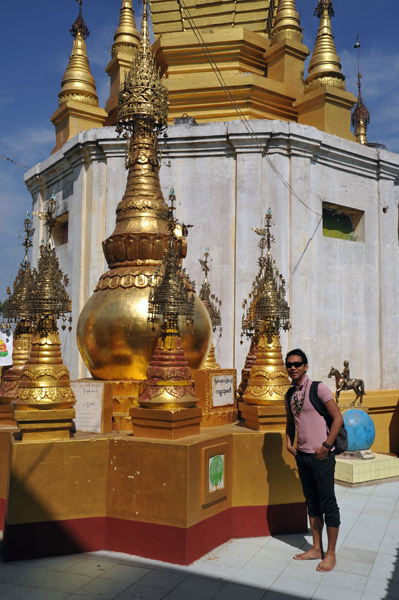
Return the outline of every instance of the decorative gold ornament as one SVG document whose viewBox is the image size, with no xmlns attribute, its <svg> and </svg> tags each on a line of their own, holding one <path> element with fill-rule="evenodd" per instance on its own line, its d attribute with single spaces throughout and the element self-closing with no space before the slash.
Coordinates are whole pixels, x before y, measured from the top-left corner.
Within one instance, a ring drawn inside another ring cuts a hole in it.
<svg viewBox="0 0 399 600">
<path fill-rule="evenodd" d="M 32 273 L 28 255 L 29 250 L 32 246 L 32 238 L 34 231 L 31 226 L 31 220 L 28 212 L 24 222 L 25 238 L 23 243 L 25 253 L 13 285 L 13 291 L 4 303 L 3 316 L 9 322 L 1 324 L 2 329 L 9 329 L 11 321 L 16 323 L 13 339 L 12 367 L 8 369 L 2 378 L 0 386 L 0 405 L 7 405 L 7 421 L 13 422 L 11 401 L 18 396 L 18 385 L 22 371 L 29 357 L 33 333 L 33 316 L 28 306 L 28 297 L 30 288 L 32 284 Z M 4 412 L 0 416 L 0 420 L 4 421 Z"/>
<path fill-rule="evenodd" d="M 341 66 L 337 52 L 332 31 L 331 22 L 331 18 L 334 14 L 333 4 L 331 0 L 319 0 L 314 14 L 320 19 L 320 24 L 312 56 L 310 60 L 308 71 L 309 75 L 305 82 L 306 86 L 305 91 L 309 91 L 316 88 L 326 85 L 332 85 L 345 91 L 345 77 L 341 71 Z"/>
<path fill-rule="evenodd" d="M 73 419 L 75 415 L 74 407 L 75 397 L 70 387 L 69 373 L 62 360 L 61 345 L 58 334 L 57 318 L 62 317 L 65 323 L 65 313 L 71 312 L 71 303 L 65 288 L 67 281 L 59 266 L 52 238 L 54 223 L 55 200 L 53 195 L 48 203 L 46 213 L 35 213 L 38 217 L 43 219 L 48 230 L 48 243 L 40 245 L 40 254 L 37 269 L 33 269 L 33 280 L 26 303 L 37 323 L 36 331 L 34 335 L 29 359 L 23 369 L 18 388 L 18 396 L 13 402 L 14 416 L 24 440 L 35 439 L 56 439 L 69 437 Z"/>
<path fill-rule="evenodd" d="M 271 44 L 273 45 L 285 39 L 290 39 L 302 43 L 303 39 L 302 29 L 300 26 L 300 22 L 299 15 L 296 9 L 295 0 L 279 0 L 273 29 L 271 35 Z"/>
<path fill-rule="evenodd" d="M 198 403 L 191 380 L 191 371 L 184 353 L 179 332 L 179 318 L 185 318 L 188 325 L 192 325 L 194 310 L 194 295 L 192 285 L 186 273 L 179 264 L 175 231 L 178 222 L 173 216 L 175 195 L 172 189 L 170 199 L 171 203 L 168 213 L 169 243 L 167 253 L 160 268 L 154 276 L 158 283 L 150 292 L 148 307 L 148 321 L 154 323 L 159 315 L 163 318 L 161 333 L 149 366 L 147 370 L 147 379 L 145 383 L 145 388 L 138 400 L 141 407 L 161 408 L 192 408 Z M 187 231 L 183 225 L 182 230 Z"/>
<path fill-rule="evenodd" d="M 129 171 L 125 194 L 117 207 L 116 227 L 112 234 L 103 244 L 104 254 L 110 269 L 102 275 L 94 293 L 83 309 L 78 322 L 77 333 L 79 349 L 86 365 L 94 378 L 114 380 L 145 380 L 146 370 L 154 351 L 160 333 L 158 323 L 152 330 L 147 321 L 149 291 L 157 284 L 154 275 L 161 263 L 169 244 L 168 224 L 166 219 L 167 207 L 162 194 L 159 177 L 158 132 L 166 126 L 167 112 L 167 91 L 160 77 L 152 55 L 149 41 L 147 3 L 145 2 L 142 22 L 140 44 L 132 68 L 120 90 L 118 110 L 118 130 L 127 140 L 127 150 L 126 165 Z M 196 297 L 194 308 L 194 322 L 191 329 L 181 323 L 182 343 L 191 368 L 199 368 L 209 348 L 211 329 L 207 312 L 200 300 Z M 179 260 L 186 255 L 186 240 L 184 235 L 178 233 L 177 250 Z"/>
<path fill-rule="evenodd" d="M 219 337 L 221 337 L 222 333 L 220 310 L 222 302 L 213 294 L 211 292 L 210 284 L 208 280 L 208 274 L 210 270 L 210 267 L 208 263 L 209 249 L 207 248 L 204 254 L 204 259 L 199 259 L 204 276 L 204 280 L 199 293 L 199 297 L 207 309 L 211 320 L 213 332 L 219 329 Z M 215 353 L 215 348 L 212 340 L 211 348 L 201 369 L 220 369 L 220 365 L 217 363 Z"/>
<path fill-rule="evenodd" d="M 266 405 L 278 403 L 283 403 L 285 393 L 290 385 L 287 372 L 282 358 L 279 334 L 281 329 L 288 330 L 290 326 L 289 318 L 290 312 L 288 305 L 285 299 L 285 281 L 276 266 L 271 254 L 271 245 L 275 240 L 270 230 L 272 216 L 270 208 L 267 213 L 265 228 L 253 229 L 261 238 L 259 244 L 261 251 L 258 261 L 259 271 L 253 283 L 250 304 L 245 300 L 243 304 L 245 311 L 242 324 L 243 331 L 249 337 L 256 335 L 258 339 L 255 363 L 250 372 L 248 381 L 242 397 L 247 404 Z M 242 382 L 243 388 L 246 382 Z"/>
</svg>

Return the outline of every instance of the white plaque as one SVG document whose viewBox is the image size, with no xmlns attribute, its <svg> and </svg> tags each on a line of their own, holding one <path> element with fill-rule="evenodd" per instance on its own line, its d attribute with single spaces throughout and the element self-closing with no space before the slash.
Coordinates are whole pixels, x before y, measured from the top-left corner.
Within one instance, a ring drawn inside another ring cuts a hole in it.
<svg viewBox="0 0 399 600">
<path fill-rule="evenodd" d="M 8 336 L 6 333 L 0 331 L 0 367 L 13 365 L 12 364 L 13 337 L 13 335 L 11 332 Z"/>
<path fill-rule="evenodd" d="M 234 405 L 234 378 L 233 374 L 229 375 L 225 374 L 216 374 L 212 376 L 212 406 L 214 407 L 230 405 Z"/>
<path fill-rule="evenodd" d="M 104 382 L 95 381 L 91 382 L 89 381 L 71 382 L 71 387 L 76 397 L 75 410 L 76 415 L 75 420 L 76 431 L 102 433 L 103 411 L 103 396 Z"/>
</svg>

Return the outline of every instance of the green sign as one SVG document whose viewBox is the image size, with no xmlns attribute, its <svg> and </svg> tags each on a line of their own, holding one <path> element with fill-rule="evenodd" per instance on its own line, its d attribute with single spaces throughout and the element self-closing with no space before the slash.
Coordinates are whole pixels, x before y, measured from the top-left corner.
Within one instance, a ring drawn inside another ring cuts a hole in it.
<svg viewBox="0 0 399 600">
<path fill-rule="evenodd" d="M 209 461 L 209 478 L 211 486 L 210 487 L 212 491 L 220 487 L 223 480 L 224 470 L 224 455 L 214 455 Z"/>
</svg>

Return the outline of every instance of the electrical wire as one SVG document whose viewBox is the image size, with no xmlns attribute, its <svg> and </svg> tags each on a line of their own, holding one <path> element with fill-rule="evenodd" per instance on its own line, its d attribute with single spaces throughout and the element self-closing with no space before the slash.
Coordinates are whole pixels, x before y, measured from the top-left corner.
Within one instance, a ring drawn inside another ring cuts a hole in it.
<svg viewBox="0 0 399 600">
<path fill-rule="evenodd" d="M 26 170 L 30 169 L 31 168 L 18 162 L 8 157 L 1 155 L 0 154 L 0 159 L 6 160 L 7 161 L 18 166 L 23 169 Z"/>
</svg>

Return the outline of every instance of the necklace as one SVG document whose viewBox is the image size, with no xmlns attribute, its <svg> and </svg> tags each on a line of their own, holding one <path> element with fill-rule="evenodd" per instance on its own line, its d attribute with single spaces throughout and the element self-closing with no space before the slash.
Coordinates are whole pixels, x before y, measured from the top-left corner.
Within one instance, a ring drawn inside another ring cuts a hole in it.
<svg viewBox="0 0 399 600">
<path fill-rule="evenodd" d="M 295 410 L 300 415 L 303 409 L 304 402 L 309 380 L 307 380 L 306 384 L 302 392 L 302 396 L 299 396 L 299 390 L 295 390 L 293 397 L 293 402 Z"/>
</svg>

